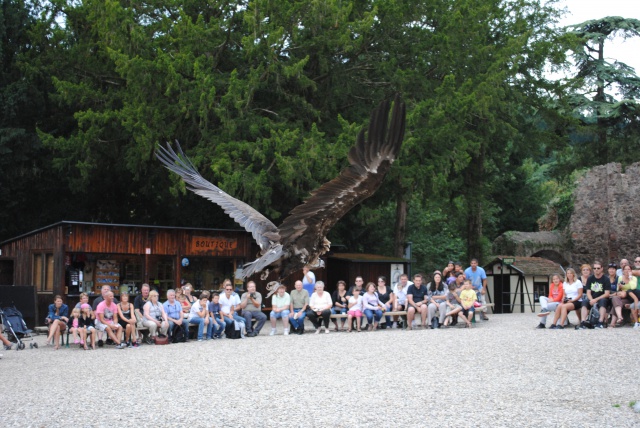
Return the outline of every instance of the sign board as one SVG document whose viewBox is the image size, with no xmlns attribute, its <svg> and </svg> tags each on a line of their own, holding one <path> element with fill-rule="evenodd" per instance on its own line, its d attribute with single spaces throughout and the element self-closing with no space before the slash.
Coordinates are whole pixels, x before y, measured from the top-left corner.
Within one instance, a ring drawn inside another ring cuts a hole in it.
<svg viewBox="0 0 640 428">
<path fill-rule="evenodd" d="M 233 251 L 238 248 L 238 240 L 235 238 L 193 236 L 191 242 L 191 254 L 216 253 Z"/>
<path fill-rule="evenodd" d="M 505 265 L 513 265 L 515 262 L 515 258 L 503 258 L 502 261 Z"/>
</svg>

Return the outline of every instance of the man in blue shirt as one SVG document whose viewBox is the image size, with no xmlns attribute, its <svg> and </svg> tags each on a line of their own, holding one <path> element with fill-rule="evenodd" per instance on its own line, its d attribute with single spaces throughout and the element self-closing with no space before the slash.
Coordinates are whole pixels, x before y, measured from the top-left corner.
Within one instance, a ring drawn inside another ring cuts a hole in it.
<svg viewBox="0 0 640 428">
<path fill-rule="evenodd" d="M 486 303 L 487 277 L 484 269 L 478 266 L 478 260 L 474 258 L 471 261 L 471 266 L 466 269 L 464 273 L 467 279 L 471 280 L 473 289 L 475 290 L 479 301 L 484 306 Z M 487 321 L 489 319 L 486 315 L 486 308 L 484 308 L 481 314 L 483 320 Z"/>
<path fill-rule="evenodd" d="M 167 301 L 163 303 L 163 306 L 169 322 L 169 333 L 172 337 L 173 341 L 174 328 L 176 325 L 183 329 L 184 336 L 185 340 L 188 336 L 188 323 L 184 321 L 183 315 L 182 306 L 180 302 L 175 299 L 176 295 L 174 289 L 169 289 L 167 292 Z"/>
</svg>

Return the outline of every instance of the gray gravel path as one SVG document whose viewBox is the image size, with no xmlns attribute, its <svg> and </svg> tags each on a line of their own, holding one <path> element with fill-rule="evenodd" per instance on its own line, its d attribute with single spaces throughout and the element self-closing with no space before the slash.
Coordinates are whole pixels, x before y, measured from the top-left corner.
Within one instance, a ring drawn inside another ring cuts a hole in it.
<svg viewBox="0 0 640 428">
<path fill-rule="evenodd" d="M 3 379 L 0 389 L 0 427 L 136 426 L 215 427 L 229 426 L 266 427 L 443 426 L 517 427 L 540 426 L 591 427 L 640 427 L 640 415 L 628 407 L 631 401 L 640 401 L 640 331 L 629 328 L 580 331 L 535 330 L 535 315 L 497 315 L 471 329 L 457 328 L 412 331 L 390 330 L 373 332 L 291 335 L 284 338 L 279 321 L 278 335 L 270 338 L 268 322 L 259 337 L 242 340 L 222 340 L 118 350 L 110 347 L 87 352 L 76 348 L 56 350 L 48 347 L 21 351 L 4 351 L 0 363 Z M 44 347 L 44 335 L 35 338 Z"/>
</svg>

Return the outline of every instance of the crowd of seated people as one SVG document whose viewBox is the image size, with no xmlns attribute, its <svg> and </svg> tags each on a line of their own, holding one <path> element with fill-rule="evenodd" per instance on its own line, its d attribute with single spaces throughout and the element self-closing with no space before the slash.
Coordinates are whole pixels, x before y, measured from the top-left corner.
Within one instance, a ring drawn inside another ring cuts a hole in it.
<svg viewBox="0 0 640 428">
<path fill-rule="evenodd" d="M 333 295 L 326 290 L 323 281 L 316 281 L 307 272 L 303 281 L 297 280 L 289 292 L 285 284 L 279 284 L 270 300 L 271 308 L 269 315 L 272 336 L 277 333 L 277 321 L 281 320 L 284 335 L 305 333 L 305 318 L 310 321 L 316 334 L 330 331 L 329 327 L 332 320 L 336 331 L 357 331 L 404 327 L 411 330 L 418 328 L 438 328 L 457 324 L 460 319 L 469 328 L 475 312 L 481 304 L 486 288 L 486 275 L 475 259 L 466 272 L 459 263 L 452 262 L 442 271 L 434 271 L 428 283 L 422 274 L 414 275 L 411 282 L 406 274 L 400 276 L 397 283 L 390 287 L 385 276 L 376 277 L 376 282 L 365 282 L 361 275 L 355 278 L 354 285 L 347 287 L 346 281 L 338 281 Z M 158 338 L 167 337 L 169 341 L 188 341 L 190 326 L 194 326 L 195 341 L 203 341 L 222 338 L 229 326 L 240 329 L 242 338 L 258 336 L 268 317 L 263 311 L 266 305 L 253 280 L 247 283 L 245 292 L 239 295 L 230 280 L 225 279 L 220 292 L 202 291 L 197 298 L 190 283 L 166 292 L 166 301 L 161 303 L 159 293 L 147 284 L 143 284 L 139 294 L 132 303 L 127 293 L 121 293 L 118 302 L 109 286 L 104 286 L 100 296 L 90 305 L 88 295 L 83 293 L 71 313 L 59 295 L 55 297 L 46 321 L 49 326 L 48 342 L 58 350 L 62 333 L 68 330 L 72 343 L 84 349 L 94 349 L 110 343 L 121 349 L 140 346 L 143 342 L 149 344 L 157 343 Z M 314 288 L 309 294 L 308 287 Z"/>
<path fill-rule="evenodd" d="M 608 264 L 606 273 L 603 264 L 599 261 L 594 261 L 592 265 L 584 264 L 580 267 L 580 277 L 573 268 L 567 268 L 564 277 L 558 273 L 552 276 L 552 281 L 549 287 L 549 295 L 540 297 L 541 312 L 537 315 L 542 318 L 536 328 L 544 330 L 549 314 L 554 313 L 550 329 L 564 329 L 568 324 L 568 315 L 574 310 L 578 321 L 575 329 L 580 330 L 591 328 L 621 327 L 629 321 L 635 329 L 640 328 L 638 316 L 640 292 L 637 287 L 640 274 L 640 257 L 636 257 L 633 268 L 626 258 L 620 261 L 620 267 L 614 262 Z M 629 310 L 629 319 L 625 319 L 624 313 Z"/>
</svg>

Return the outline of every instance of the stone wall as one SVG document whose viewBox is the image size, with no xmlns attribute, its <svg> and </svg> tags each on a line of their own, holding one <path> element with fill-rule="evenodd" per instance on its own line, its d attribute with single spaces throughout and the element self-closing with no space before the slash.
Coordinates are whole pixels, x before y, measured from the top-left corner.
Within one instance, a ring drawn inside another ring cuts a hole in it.
<svg viewBox="0 0 640 428">
<path fill-rule="evenodd" d="M 574 266 L 584 263 L 591 263 L 595 260 L 600 260 L 605 264 L 612 260 L 618 262 L 622 258 L 631 259 L 640 254 L 640 163 L 635 163 L 627 167 L 623 173 L 621 164 L 613 163 L 593 168 L 580 180 L 574 193 L 574 210 L 568 227 L 570 262 Z"/>
</svg>

